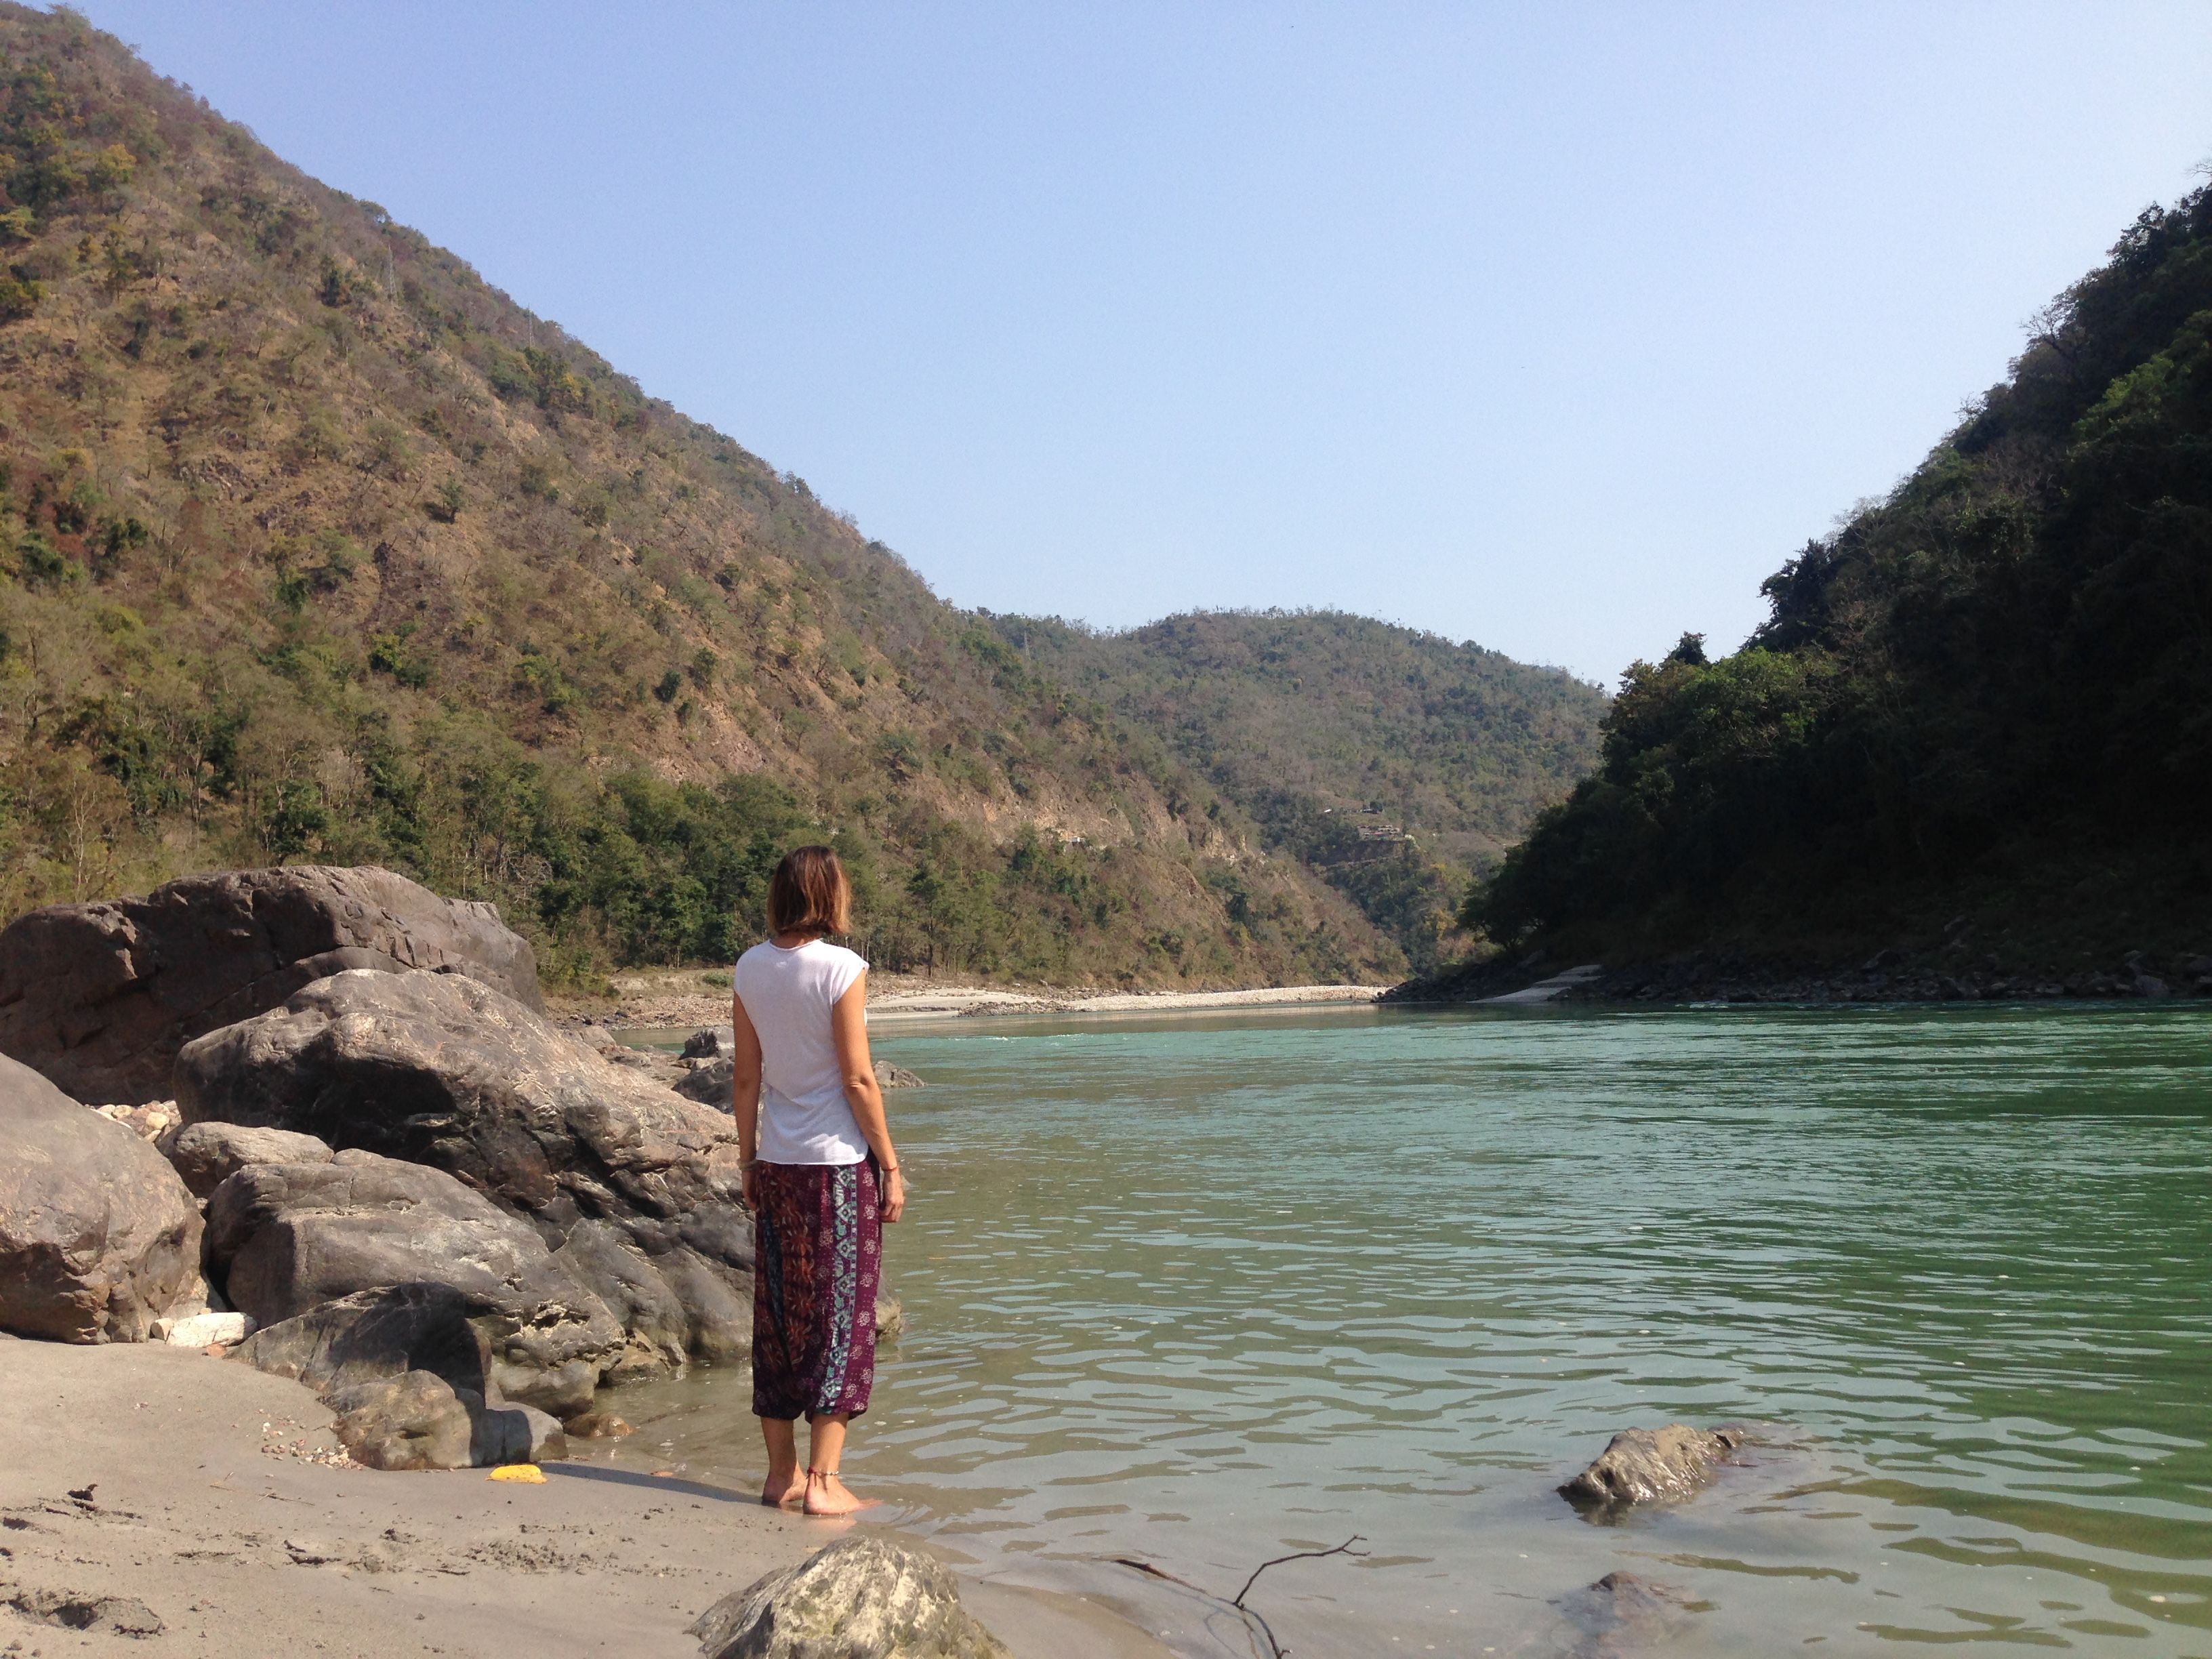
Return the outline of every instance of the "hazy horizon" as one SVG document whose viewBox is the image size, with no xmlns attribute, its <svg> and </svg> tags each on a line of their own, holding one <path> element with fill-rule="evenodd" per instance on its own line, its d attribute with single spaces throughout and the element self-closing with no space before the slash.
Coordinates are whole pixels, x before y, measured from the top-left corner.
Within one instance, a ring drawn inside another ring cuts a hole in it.
<svg viewBox="0 0 2212 1659">
<path fill-rule="evenodd" d="M 662 397 L 808 482 L 958 604 L 1126 628 L 1188 610 L 1346 609 L 1604 681 L 1692 629 L 1731 648 L 1763 614 L 1756 584 L 1813 534 L 1905 472 L 2018 350 L 2023 319 L 2092 265 L 2142 207 L 2183 194 L 2212 142 L 2200 94 L 2212 62 L 2212 17 L 2192 5 L 1885 7 L 1828 15 L 1702 6 L 1660 15 L 1587 6 L 1531 14 L 1427 7 L 1033 13 L 1013 8 L 763 9 L 343 4 L 307 10 L 88 0 L 82 11 L 325 183 L 380 203 Z"/>
</svg>

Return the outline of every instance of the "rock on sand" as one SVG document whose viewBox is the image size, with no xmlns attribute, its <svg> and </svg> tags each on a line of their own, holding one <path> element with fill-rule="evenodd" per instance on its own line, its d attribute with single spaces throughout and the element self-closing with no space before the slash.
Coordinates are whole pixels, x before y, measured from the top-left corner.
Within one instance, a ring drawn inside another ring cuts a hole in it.
<svg viewBox="0 0 2212 1659">
<path fill-rule="evenodd" d="M 202 1225 L 198 1206 L 168 1162 L 132 1130 L 75 1102 L 29 1067 L 0 1056 L 0 1330 L 75 1342 L 139 1342 L 197 1276 Z"/>
</svg>

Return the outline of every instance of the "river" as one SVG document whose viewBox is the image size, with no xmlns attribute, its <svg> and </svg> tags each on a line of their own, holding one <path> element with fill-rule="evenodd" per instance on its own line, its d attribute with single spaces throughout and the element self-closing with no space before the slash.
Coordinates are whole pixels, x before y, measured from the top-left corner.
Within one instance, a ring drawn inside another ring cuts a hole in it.
<svg viewBox="0 0 2212 1659">
<path fill-rule="evenodd" d="M 1152 1019 L 967 1020 L 879 1031 L 877 1050 L 928 1079 L 890 1098 L 913 1194 L 909 1219 L 888 1232 L 888 1275 L 908 1316 L 845 1466 L 891 1520 L 995 1573 L 1108 1598 L 1194 1656 L 1251 1652 L 1236 1620 L 1113 1559 L 1133 1557 L 1227 1595 L 1265 1558 L 1361 1537 L 1365 1553 L 1271 1568 L 1250 1600 L 1297 1654 L 1892 1654 L 1960 1643 L 2153 1656 L 2212 1656 L 2212 1026 L 2195 1007 L 1410 1012 L 1368 1010 Z M 1675 1420 L 1757 1425 L 1757 1448 L 1701 1499 L 1609 1526 L 1580 1517 L 1553 1490 L 1620 1427 Z M 592 1455 L 724 1481 L 757 1482 L 760 1460 L 744 1376 L 726 1370 L 613 1395 L 641 1433 Z M 1667 1587 L 1627 1628 L 1589 1584 L 1617 1571 Z"/>
</svg>

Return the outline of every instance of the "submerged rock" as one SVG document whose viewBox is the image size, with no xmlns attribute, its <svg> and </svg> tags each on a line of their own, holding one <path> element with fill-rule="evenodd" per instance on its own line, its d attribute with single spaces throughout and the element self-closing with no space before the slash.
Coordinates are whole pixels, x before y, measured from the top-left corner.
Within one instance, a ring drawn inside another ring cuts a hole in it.
<svg viewBox="0 0 2212 1659">
<path fill-rule="evenodd" d="M 829 1545 L 805 1562 L 769 1574 L 718 1602 L 690 1627 L 707 1659 L 1011 1659 L 1011 1654 L 961 1605 L 954 1577 L 945 1565 L 918 1551 L 880 1538 L 848 1536 Z"/>
<path fill-rule="evenodd" d="M 1625 1571 L 1614 1571 L 1561 1600 L 1561 1611 L 1573 1633 L 1564 1650 L 1570 1659 L 1626 1659 L 1659 1649 L 1685 1635 L 1692 1622 L 1690 1614 L 1704 1607 L 1681 1589 Z"/>
<path fill-rule="evenodd" d="M 502 924 L 493 905 L 449 900 L 386 869 L 295 866 L 204 875 L 171 883 L 144 897 L 47 907 L 20 917 L 0 933 L 0 1051 L 27 1063 L 80 1099 L 137 1104 L 167 1096 L 173 1059 L 184 1042 L 276 1006 L 303 986 L 347 968 L 393 974 L 423 969 L 481 981 L 534 1009 L 542 1006 L 531 945 Z"/>
<path fill-rule="evenodd" d="M 594 1410 L 568 1419 L 561 1425 L 569 1439 L 586 1439 L 625 1437 L 635 1432 L 633 1425 L 616 1413 Z"/>
<path fill-rule="evenodd" d="M 197 1277 L 203 1223 L 184 1182 L 155 1148 L 131 1129 L 78 1103 L 31 1068 L 0 1055 L 0 1328 L 17 1334 L 88 1343 L 143 1340 Z"/>
<path fill-rule="evenodd" d="M 1676 1499 L 1692 1495 L 1711 1479 L 1716 1466 L 1728 1458 L 1747 1438 L 1741 1430 L 1727 1428 L 1703 1431 L 1677 1422 L 1655 1431 L 1635 1429 L 1616 1434 L 1596 1461 L 1558 1489 L 1577 1507 L 1612 1511 L 1638 1504 Z"/>
<path fill-rule="evenodd" d="M 328 1164 L 250 1165 L 227 1179 L 210 1200 L 205 1256 L 210 1273 L 230 1304 L 272 1326 L 356 1292 L 410 1285 L 444 1285 L 468 1299 L 468 1317 L 489 1342 L 491 1389 L 501 1396 L 559 1413 L 581 1411 L 623 1346 L 623 1330 L 605 1304 L 559 1262 L 534 1229 L 441 1171 L 349 1149 Z"/>
</svg>

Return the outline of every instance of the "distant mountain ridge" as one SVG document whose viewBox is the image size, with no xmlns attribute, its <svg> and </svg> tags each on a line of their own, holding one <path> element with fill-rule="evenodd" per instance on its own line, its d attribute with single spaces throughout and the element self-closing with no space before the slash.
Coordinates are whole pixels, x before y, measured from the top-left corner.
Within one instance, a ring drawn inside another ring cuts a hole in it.
<svg viewBox="0 0 2212 1659">
<path fill-rule="evenodd" d="M 1192 612 L 1121 632 L 1097 631 L 1054 619 L 994 617 L 998 635 L 1061 682 L 1159 732 L 1180 757 L 1255 821 L 1267 846 L 1296 857 L 1345 892 L 1404 948 L 1418 969 L 1436 965 L 1471 875 L 1486 872 L 1544 806 L 1558 799 L 1593 766 L 1605 694 L 1562 670 L 1528 665 L 1477 646 L 1338 611 Z"/>
<path fill-rule="evenodd" d="M 860 884 L 866 948 L 884 963 L 1151 986 L 1389 979 L 1407 966 L 1398 937 L 1302 858 L 1268 857 L 1247 772 L 1194 759 L 1176 699 L 1070 680 L 1078 665 L 1016 648 L 997 622 L 947 606 L 895 554 L 734 441 L 682 416 L 376 206 L 318 185 L 73 14 L 0 3 L 0 916 L 42 902 L 140 890 L 189 870 L 293 860 L 389 865 L 452 895 L 494 899 L 532 938 L 550 976 L 588 981 L 617 963 L 724 960 L 750 929 L 774 858 L 796 838 L 834 839 Z M 1438 835 L 1502 836 L 1513 817 L 1468 810 Z M 1239 715 L 1224 738 L 1264 737 L 1265 720 Z M 1308 769 L 1325 783 L 1350 763 L 1316 754 Z M 1243 694 L 1192 707 L 1212 720 Z"/>
</svg>

